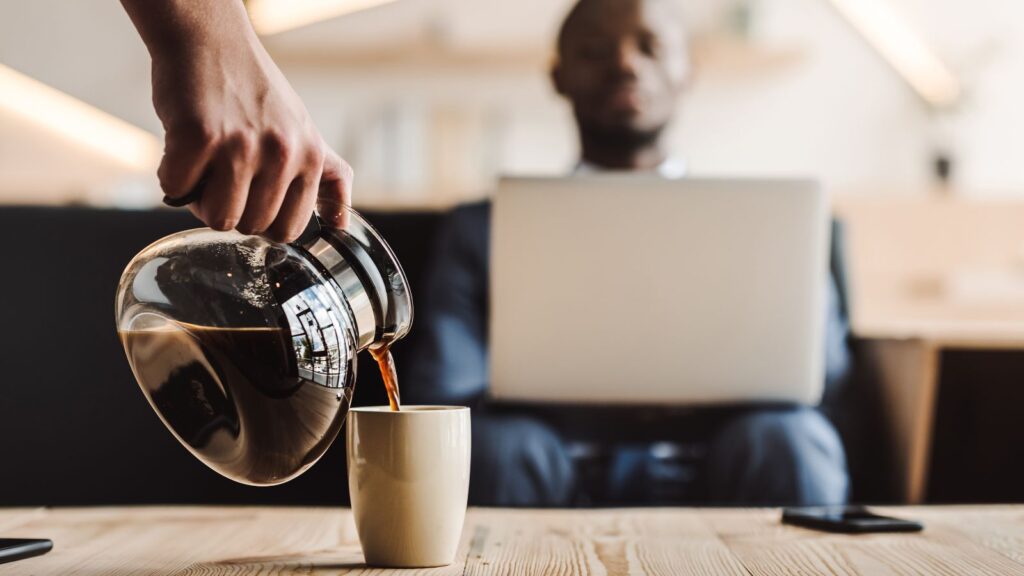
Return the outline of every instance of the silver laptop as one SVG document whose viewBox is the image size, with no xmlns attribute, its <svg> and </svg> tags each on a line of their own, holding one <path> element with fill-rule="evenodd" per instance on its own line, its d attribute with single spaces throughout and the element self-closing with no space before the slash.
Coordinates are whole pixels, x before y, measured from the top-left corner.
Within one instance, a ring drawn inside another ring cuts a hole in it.
<svg viewBox="0 0 1024 576">
<path fill-rule="evenodd" d="M 829 226 L 826 198 L 817 183 L 807 181 L 670 180 L 644 175 L 595 175 L 553 179 L 518 178 L 502 179 L 493 205 L 490 332 L 492 397 L 499 400 L 554 403 L 695 405 L 764 402 L 818 403 L 822 394 L 824 377 L 824 336 L 827 290 Z"/>
</svg>

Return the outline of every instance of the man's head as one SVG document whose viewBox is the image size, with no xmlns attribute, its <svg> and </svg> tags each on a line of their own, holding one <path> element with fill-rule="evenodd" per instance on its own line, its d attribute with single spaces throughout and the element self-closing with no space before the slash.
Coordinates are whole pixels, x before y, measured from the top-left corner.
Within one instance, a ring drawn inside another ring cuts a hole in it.
<svg viewBox="0 0 1024 576">
<path fill-rule="evenodd" d="M 579 0 L 562 24 L 557 43 L 557 59 L 552 70 L 552 77 L 556 90 L 571 102 L 582 139 L 615 145 L 640 145 L 654 142 L 672 117 L 677 99 L 688 79 L 690 68 L 686 38 L 673 0 Z"/>
</svg>

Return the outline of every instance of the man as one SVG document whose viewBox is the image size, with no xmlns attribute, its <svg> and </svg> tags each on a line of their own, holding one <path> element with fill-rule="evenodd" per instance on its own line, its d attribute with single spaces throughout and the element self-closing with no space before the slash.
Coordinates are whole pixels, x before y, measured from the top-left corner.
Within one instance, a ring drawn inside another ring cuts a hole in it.
<svg viewBox="0 0 1024 576">
<path fill-rule="evenodd" d="M 436 403 L 475 404 L 470 499 L 476 505 L 519 506 L 563 506 L 588 498 L 623 504 L 702 500 L 717 503 L 770 504 L 838 504 L 846 500 L 848 484 L 843 447 L 833 425 L 814 408 L 792 408 L 702 411 L 663 415 L 661 424 L 650 416 L 592 411 L 508 411 L 482 403 L 487 387 L 487 349 L 489 205 L 484 203 L 454 209 L 440 235 L 437 257 L 420 310 L 420 341 L 405 391 L 408 399 Z M 686 42 L 671 0 L 579 0 L 564 22 L 557 41 L 558 58 L 551 75 L 555 89 L 571 103 L 582 149 L 578 171 L 611 170 L 656 171 L 667 177 L 681 177 L 684 167 L 667 154 L 662 139 L 690 73 Z M 838 314 L 833 287 L 829 332 L 829 381 L 839 380 L 846 367 L 845 328 Z M 682 454 L 703 454 L 692 459 L 699 482 L 690 481 L 689 464 L 666 470 L 665 462 Z M 639 428 L 655 429 L 651 435 L 634 437 Z M 671 485 L 693 485 L 673 492 Z"/>
</svg>

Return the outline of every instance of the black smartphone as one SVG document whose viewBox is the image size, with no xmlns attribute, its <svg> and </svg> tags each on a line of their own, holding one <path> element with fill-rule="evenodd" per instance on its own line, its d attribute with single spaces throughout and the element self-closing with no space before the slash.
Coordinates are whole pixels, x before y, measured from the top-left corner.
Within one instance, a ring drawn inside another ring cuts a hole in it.
<svg viewBox="0 0 1024 576">
<path fill-rule="evenodd" d="M 782 522 L 807 528 L 832 532 L 851 533 L 899 532 L 915 532 L 923 530 L 923 526 L 920 522 L 877 515 L 860 506 L 829 506 L 825 507 L 785 508 L 782 515 Z"/>
<path fill-rule="evenodd" d="M 0 539 L 0 564 L 37 556 L 47 553 L 53 548 L 53 544 L 51 540 L 47 539 Z"/>
</svg>

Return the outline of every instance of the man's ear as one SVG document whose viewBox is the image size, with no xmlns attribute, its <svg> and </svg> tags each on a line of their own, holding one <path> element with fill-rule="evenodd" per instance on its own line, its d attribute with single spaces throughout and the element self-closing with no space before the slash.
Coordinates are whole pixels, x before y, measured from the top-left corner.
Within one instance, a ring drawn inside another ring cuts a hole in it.
<svg viewBox="0 0 1024 576">
<path fill-rule="evenodd" d="M 564 96 L 566 95 L 564 87 L 563 76 L 563 70 L 559 60 L 557 58 L 552 62 L 549 74 L 553 87 L 558 94 Z"/>
<path fill-rule="evenodd" d="M 681 91 L 686 92 L 691 90 L 696 81 L 698 76 L 699 68 L 694 56 L 694 46 L 692 41 L 687 41 L 685 45 L 686 51 L 685 57 L 686 69 Z"/>
<path fill-rule="evenodd" d="M 693 56 L 693 46 L 689 43 L 685 45 L 683 56 L 683 64 L 684 68 L 680 79 L 676 87 L 677 95 L 681 95 L 691 90 L 698 74 L 698 68 L 695 64 Z"/>
</svg>

